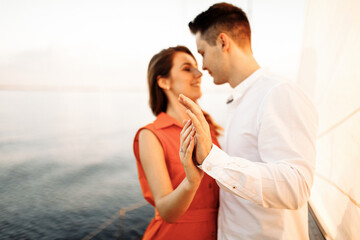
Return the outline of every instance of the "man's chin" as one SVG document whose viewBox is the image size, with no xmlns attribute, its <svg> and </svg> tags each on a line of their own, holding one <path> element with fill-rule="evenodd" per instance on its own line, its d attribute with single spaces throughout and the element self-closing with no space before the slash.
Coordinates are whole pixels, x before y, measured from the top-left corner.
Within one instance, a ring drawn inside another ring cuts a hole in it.
<svg viewBox="0 0 360 240">
<path fill-rule="evenodd" d="M 221 85 L 225 83 L 226 82 L 216 81 L 214 78 L 213 83 L 216 85 Z"/>
</svg>

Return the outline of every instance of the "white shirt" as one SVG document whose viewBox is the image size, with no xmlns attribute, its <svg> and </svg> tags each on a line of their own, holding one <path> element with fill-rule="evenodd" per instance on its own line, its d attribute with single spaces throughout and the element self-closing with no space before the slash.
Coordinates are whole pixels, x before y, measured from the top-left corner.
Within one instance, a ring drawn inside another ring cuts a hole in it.
<svg viewBox="0 0 360 240">
<path fill-rule="evenodd" d="M 201 167 L 206 173 L 216 179 L 220 187 L 220 204 L 218 220 L 218 239 L 308 239 L 308 220 L 307 201 L 310 195 L 315 164 L 315 144 L 317 129 L 317 113 L 314 106 L 305 94 L 292 83 L 280 81 L 263 70 L 259 69 L 237 86 L 233 92 L 233 101 L 228 104 L 229 117 L 225 129 L 223 151 L 213 144 L 211 152 L 204 161 Z"/>
</svg>

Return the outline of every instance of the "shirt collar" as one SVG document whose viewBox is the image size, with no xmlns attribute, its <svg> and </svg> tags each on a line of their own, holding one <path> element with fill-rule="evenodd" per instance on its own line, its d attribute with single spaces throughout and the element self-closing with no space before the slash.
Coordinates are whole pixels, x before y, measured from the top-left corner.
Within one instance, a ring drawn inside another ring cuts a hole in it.
<svg viewBox="0 0 360 240">
<path fill-rule="evenodd" d="M 264 70 L 261 68 L 260 68 L 257 70 L 244 80 L 233 89 L 232 93 L 229 97 L 227 101 L 227 103 L 231 103 L 234 100 L 239 98 L 243 96 L 246 91 L 254 84 L 259 77 L 263 75 Z"/>
<path fill-rule="evenodd" d="M 156 129 L 159 129 L 168 127 L 173 125 L 177 126 L 181 128 L 183 128 L 184 127 L 180 125 L 177 120 L 172 117 L 164 112 L 161 112 L 157 117 L 155 121 L 154 120 L 154 125 Z"/>
</svg>

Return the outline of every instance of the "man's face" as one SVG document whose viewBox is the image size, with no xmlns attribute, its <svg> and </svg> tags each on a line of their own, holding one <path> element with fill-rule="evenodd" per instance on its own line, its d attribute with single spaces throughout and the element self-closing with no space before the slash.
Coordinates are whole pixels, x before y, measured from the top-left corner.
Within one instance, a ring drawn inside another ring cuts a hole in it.
<svg viewBox="0 0 360 240">
<path fill-rule="evenodd" d="M 222 84 L 227 83 L 229 79 L 228 76 L 227 65 L 224 60 L 224 55 L 221 44 L 217 41 L 215 46 L 209 45 L 207 41 L 203 39 L 199 31 L 196 35 L 196 41 L 197 49 L 199 53 L 203 58 L 203 62 L 202 69 L 207 70 L 209 74 L 213 77 L 214 83 L 218 85 Z"/>
</svg>

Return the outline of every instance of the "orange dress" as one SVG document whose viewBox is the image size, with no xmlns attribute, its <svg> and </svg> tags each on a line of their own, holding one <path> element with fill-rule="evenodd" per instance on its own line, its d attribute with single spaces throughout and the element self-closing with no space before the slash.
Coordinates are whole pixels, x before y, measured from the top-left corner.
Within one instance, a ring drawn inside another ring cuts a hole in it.
<svg viewBox="0 0 360 240">
<path fill-rule="evenodd" d="M 217 238 L 217 216 L 219 201 L 219 189 L 215 181 L 205 173 L 201 183 L 188 210 L 183 215 L 176 223 L 167 223 L 161 217 L 155 207 L 155 216 L 150 223 L 144 234 L 143 239 L 168 239 L 177 240 L 190 239 L 205 240 Z M 150 204 L 154 206 L 154 201 L 143 169 L 139 157 L 139 145 L 138 138 L 140 130 L 147 129 L 153 132 L 157 137 L 163 148 L 167 169 L 174 189 L 182 182 L 185 177 L 185 173 L 178 154 L 180 145 L 180 133 L 183 127 L 179 125 L 175 119 L 165 113 L 160 113 L 154 122 L 139 129 L 135 136 L 133 147 L 135 156 L 137 161 L 137 165 L 140 183 L 144 197 Z M 213 143 L 219 146 L 214 132 L 212 132 Z"/>
</svg>

